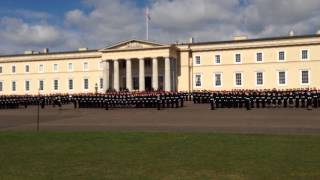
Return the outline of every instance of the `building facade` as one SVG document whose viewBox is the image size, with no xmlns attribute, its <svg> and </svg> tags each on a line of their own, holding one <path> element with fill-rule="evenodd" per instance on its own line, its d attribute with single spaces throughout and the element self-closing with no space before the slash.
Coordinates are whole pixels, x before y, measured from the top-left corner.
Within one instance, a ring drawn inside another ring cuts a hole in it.
<svg viewBox="0 0 320 180">
<path fill-rule="evenodd" d="M 0 95 L 26 94 L 85 93 L 104 92 L 108 89 L 138 91 L 162 89 L 168 91 L 222 90 L 243 89 L 269 89 L 320 88 L 320 35 L 293 36 L 258 39 L 248 39 L 244 37 L 238 37 L 231 41 L 208 42 L 177 44 L 168 45 L 146 41 L 136 40 L 125 41 L 102 49 L 90 50 L 84 48 L 70 52 L 49 52 L 47 48 L 42 52 L 36 52 L 28 51 L 23 54 L 0 56 Z"/>
</svg>

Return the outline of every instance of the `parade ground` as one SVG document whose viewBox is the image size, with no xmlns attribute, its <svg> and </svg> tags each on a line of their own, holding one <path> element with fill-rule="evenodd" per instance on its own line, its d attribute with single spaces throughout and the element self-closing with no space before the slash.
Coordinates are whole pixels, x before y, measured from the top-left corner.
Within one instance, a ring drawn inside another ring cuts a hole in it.
<svg viewBox="0 0 320 180">
<path fill-rule="evenodd" d="M 40 132 L 36 132 L 37 122 L 37 108 L 0 110 L 0 179 L 138 179 L 154 179 L 165 180 L 188 179 L 192 180 L 219 179 L 234 179 L 238 180 L 247 179 L 320 179 L 320 173 L 320 109 L 312 110 L 289 108 L 254 109 L 250 111 L 243 109 L 227 109 L 209 110 L 209 106 L 205 104 L 193 104 L 188 102 L 184 108 L 158 110 L 154 109 L 111 109 L 107 111 L 103 109 L 73 109 L 72 105 L 63 106 L 61 110 L 57 108 L 47 107 L 39 111 Z"/>
<path fill-rule="evenodd" d="M 47 106 L 45 109 L 40 109 L 39 118 L 39 124 L 40 130 L 52 130 L 56 131 L 63 130 L 81 130 L 88 131 L 101 130 L 124 131 L 146 131 L 175 132 L 179 131 L 188 132 L 211 132 L 246 133 L 263 133 L 302 134 L 306 133 L 311 134 L 316 133 L 320 133 L 320 108 L 311 110 L 303 108 L 276 108 L 254 109 L 248 111 L 244 109 L 225 109 L 209 110 L 209 105 L 205 104 L 195 104 L 187 102 L 184 108 L 167 108 L 159 111 L 154 108 L 115 108 L 107 111 L 104 109 L 74 109 L 72 105 L 64 105 L 60 111 L 58 107 Z M 18 109 L 0 110 L 0 130 L 35 130 L 37 125 L 37 106 L 31 106 L 26 109 L 22 108 Z"/>
</svg>

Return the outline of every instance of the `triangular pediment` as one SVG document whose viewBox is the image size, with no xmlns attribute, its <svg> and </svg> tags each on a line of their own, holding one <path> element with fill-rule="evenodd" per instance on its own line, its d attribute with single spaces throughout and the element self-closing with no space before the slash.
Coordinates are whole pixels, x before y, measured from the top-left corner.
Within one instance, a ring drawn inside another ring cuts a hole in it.
<svg viewBox="0 0 320 180">
<path fill-rule="evenodd" d="M 166 46 L 166 45 L 158 43 L 148 41 L 138 40 L 133 39 L 133 40 L 126 41 L 115 44 L 107 47 L 99 51 L 112 50 L 118 50 L 135 49 L 152 48 L 164 46 Z"/>
</svg>

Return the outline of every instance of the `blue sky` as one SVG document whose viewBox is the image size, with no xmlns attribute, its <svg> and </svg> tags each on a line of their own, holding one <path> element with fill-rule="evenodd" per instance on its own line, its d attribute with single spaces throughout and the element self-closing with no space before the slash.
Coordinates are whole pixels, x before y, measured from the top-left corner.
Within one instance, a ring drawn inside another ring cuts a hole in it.
<svg viewBox="0 0 320 180">
<path fill-rule="evenodd" d="M 47 47 L 54 51 L 73 50 L 83 46 L 92 49 L 101 48 L 116 42 L 133 38 L 140 39 L 145 39 L 145 25 L 144 8 L 149 5 L 151 14 L 150 29 L 150 40 L 166 43 L 186 42 L 190 36 L 195 37 L 196 41 L 206 41 L 229 40 L 235 35 L 247 35 L 251 38 L 278 36 L 286 36 L 290 30 L 294 30 L 298 35 L 315 33 L 320 27 L 320 15 L 318 11 L 320 4 L 320 0 L 228 0 L 224 1 L 220 0 L 0 0 L 0 9 L 0 54 L 20 53 L 26 50 L 40 50 Z"/>
</svg>

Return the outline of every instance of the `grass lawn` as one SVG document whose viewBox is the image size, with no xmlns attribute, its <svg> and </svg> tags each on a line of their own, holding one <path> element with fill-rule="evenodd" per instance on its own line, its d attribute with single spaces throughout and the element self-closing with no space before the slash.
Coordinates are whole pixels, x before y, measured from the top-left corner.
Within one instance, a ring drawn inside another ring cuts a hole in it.
<svg viewBox="0 0 320 180">
<path fill-rule="evenodd" d="M 0 132 L 0 179 L 69 179 L 140 179 L 170 179 L 174 180 L 181 179 L 199 180 L 212 179 L 301 179 L 320 179 L 320 136 L 304 135 L 248 135 L 226 134 L 196 133 L 149 133 L 127 132 L 33 132 Z"/>
</svg>

